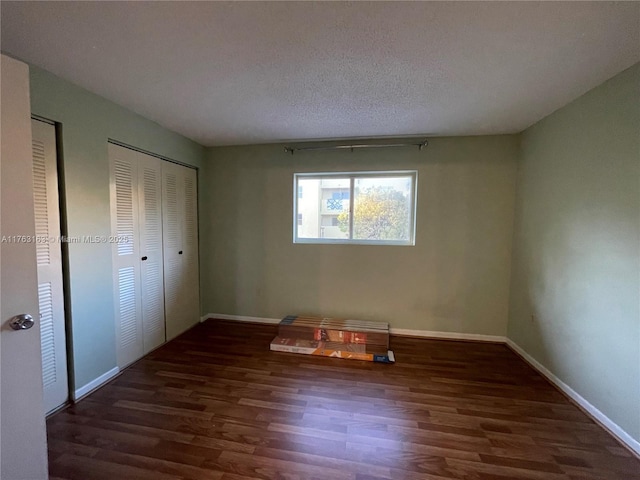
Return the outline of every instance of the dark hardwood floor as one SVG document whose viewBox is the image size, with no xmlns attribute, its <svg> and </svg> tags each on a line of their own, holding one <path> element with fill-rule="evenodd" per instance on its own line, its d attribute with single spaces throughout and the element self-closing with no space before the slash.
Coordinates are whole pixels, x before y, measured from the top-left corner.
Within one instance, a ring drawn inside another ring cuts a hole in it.
<svg viewBox="0 0 640 480">
<path fill-rule="evenodd" d="M 640 480 L 640 462 L 504 345 L 392 337 L 397 363 L 393 365 L 269 352 L 269 343 L 275 335 L 276 327 L 211 320 L 200 325 L 126 369 L 123 374 L 87 398 L 47 419 L 50 473 L 52 479 L 97 480 L 141 479 L 166 480 L 316 479 L 320 480 L 437 479 L 494 480 L 521 479 L 558 480 L 563 479 Z"/>
</svg>

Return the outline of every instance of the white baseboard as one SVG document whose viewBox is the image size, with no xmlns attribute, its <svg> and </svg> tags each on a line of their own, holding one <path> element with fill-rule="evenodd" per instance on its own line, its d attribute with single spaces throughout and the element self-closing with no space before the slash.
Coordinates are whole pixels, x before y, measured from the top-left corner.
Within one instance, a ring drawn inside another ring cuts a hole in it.
<svg viewBox="0 0 640 480">
<path fill-rule="evenodd" d="M 74 402 L 79 400 L 103 385 L 114 377 L 119 373 L 119 367 L 115 367 L 90 382 L 79 388 L 74 391 L 73 398 Z"/>
<path fill-rule="evenodd" d="M 591 417 L 611 434 L 623 443 L 637 455 L 640 456 L 640 443 L 631 436 L 599 410 L 535 359 L 511 339 L 507 338 L 506 345 L 519 355 L 536 370 L 570 398 L 584 410 Z"/>
</svg>

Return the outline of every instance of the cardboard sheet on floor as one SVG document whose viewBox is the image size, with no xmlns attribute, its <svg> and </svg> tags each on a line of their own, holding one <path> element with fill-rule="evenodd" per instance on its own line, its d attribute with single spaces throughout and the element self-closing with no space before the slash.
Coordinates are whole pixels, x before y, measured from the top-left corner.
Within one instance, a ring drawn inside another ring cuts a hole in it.
<svg viewBox="0 0 640 480">
<path fill-rule="evenodd" d="M 278 336 L 270 343 L 270 350 L 275 351 L 311 355 L 322 356 L 346 359 L 370 361 L 382 363 L 395 363 L 395 358 L 393 352 L 389 350 L 385 353 L 367 353 L 364 345 L 350 344 L 303 339 L 299 339 L 283 338 Z"/>
<path fill-rule="evenodd" d="M 347 319 L 326 318 L 318 317 L 289 315 L 280 321 L 278 335 L 283 338 L 291 338 L 367 345 L 366 352 L 371 353 L 386 352 L 389 348 L 389 323 Z"/>
</svg>

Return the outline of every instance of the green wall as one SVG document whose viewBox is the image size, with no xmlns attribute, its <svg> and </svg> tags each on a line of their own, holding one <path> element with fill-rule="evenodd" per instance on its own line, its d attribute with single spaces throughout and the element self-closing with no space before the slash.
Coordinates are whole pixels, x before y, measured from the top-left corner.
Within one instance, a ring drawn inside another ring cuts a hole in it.
<svg viewBox="0 0 640 480">
<path fill-rule="evenodd" d="M 64 167 L 64 188 L 69 236 L 110 235 L 109 171 L 106 140 L 113 139 L 191 165 L 200 167 L 204 154 L 203 147 L 136 114 L 32 65 L 30 71 L 32 113 L 60 123 L 62 128 L 62 144 Z M 75 389 L 83 386 L 116 366 L 115 334 L 111 253 L 111 244 L 69 244 L 70 308 L 72 334 L 73 370 L 72 381 Z"/>
<path fill-rule="evenodd" d="M 640 162 L 640 64 L 636 64 L 523 132 L 517 184 L 516 218 L 508 336 L 553 373 L 637 440 L 640 441 Z"/>
<path fill-rule="evenodd" d="M 518 135 L 432 138 L 426 150 L 409 149 L 284 153 L 281 145 L 206 148 L 36 67 L 31 67 L 32 113 L 61 123 L 68 235 L 74 236 L 110 234 L 107 139 L 112 138 L 199 168 L 201 284 L 203 312 L 278 318 L 294 312 L 389 321 L 394 328 L 507 336 L 636 439 L 640 441 L 640 209 L 640 63 L 617 76 Z M 414 169 L 419 170 L 416 245 L 412 247 L 292 244 L 293 172 Z M 116 366 L 110 244 L 70 244 L 69 249 L 70 291 L 75 389 L 84 385 Z"/>
<path fill-rule="evenodd" d="M 202 183 L 207 186 L 201 193 L 201 288 L 204 313 L 213 313 L 278 318 L 288 314 L 305 313 L 386 321 L 396 328 L 497 335 L 506 335 L 516 164 L 518 144 L 517 136 L 433 138 L 425 151 L 417 148 L 306 152 L 285 155 L 282 145 L 210 148 L 201 173 Z M 293 172 L 367 171 L 383 170 L 418 169 L 416 246 L 309 245 L 292 243 Z"/>
</svg>

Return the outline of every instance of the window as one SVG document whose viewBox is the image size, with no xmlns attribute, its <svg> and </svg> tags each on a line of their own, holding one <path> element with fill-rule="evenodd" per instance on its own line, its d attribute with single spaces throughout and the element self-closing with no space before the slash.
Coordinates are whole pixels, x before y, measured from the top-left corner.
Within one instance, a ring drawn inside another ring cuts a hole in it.
<svg viewBox="0 0 640 480">
<path fill-rule="evenodd" d="M 332 199 L 337 200 L 349 200 L 350 196 L 350 194 L 349 190 L 340 190 L 342 191 L 334 192 L 332 194 Z"/>
<path fill-rule="evenodd" d="M 417 176 L 417 171 L 383 171 L 378 172 L 326 173 L 304 173 L 294 174 L 294 219 L 294 243 L 341 243 L 399 245 L 415 245 L 415 207 Z M 303 188 L 306 193 L 303 199 L 300 194 Z"/>
</svg>

